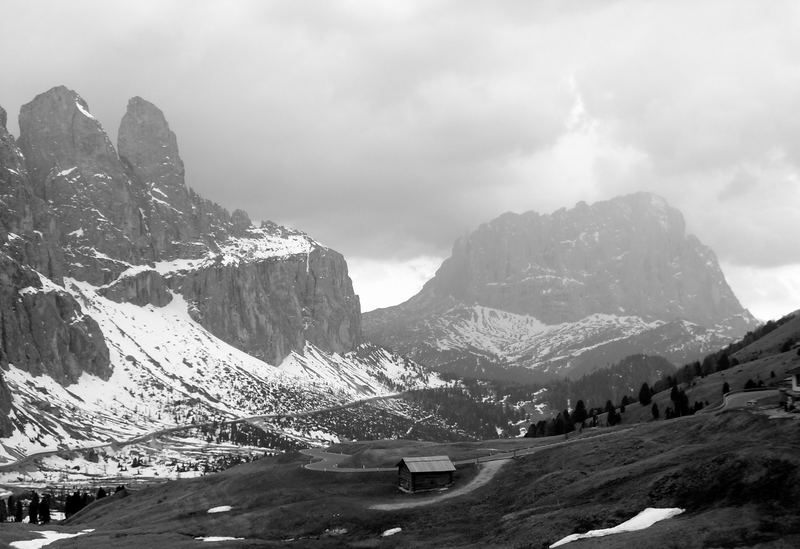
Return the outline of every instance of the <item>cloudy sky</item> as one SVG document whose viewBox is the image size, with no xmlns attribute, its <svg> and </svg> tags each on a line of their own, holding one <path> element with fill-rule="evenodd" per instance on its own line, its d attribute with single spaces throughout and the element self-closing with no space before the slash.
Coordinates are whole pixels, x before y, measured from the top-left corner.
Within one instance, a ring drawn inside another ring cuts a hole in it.
<svg viewBox="0 0 800 549">
<path fill-rule="evenodd" d="M 0 104 L 9 111 L 9 128 L 16 134 L 15 114 L 24 102 L 60 83 L 78 91 L 114 139 L 129 96 L 140 95 L 161 107 L 177 135 L 190 186 L 229 208 L 245 208 L 253 219 L 268 219 L 295 226 L 346 255 L 364 310 L 400 302 L 415 293 L 446 257 L 455 238 L 506 211 L 549 211 L 639 190 L 659 193 L 684 212 L 689 229 L 717 252 L 730 284 L 745 306 L 763 320 L 800 308 L 800 6 L 795 0 L 646 1 L 408 1 L 268 1 L 139 0 L 135 2 L 4 0 L 0 25 L 0 49 L 3 53 Z"/>
</svg>

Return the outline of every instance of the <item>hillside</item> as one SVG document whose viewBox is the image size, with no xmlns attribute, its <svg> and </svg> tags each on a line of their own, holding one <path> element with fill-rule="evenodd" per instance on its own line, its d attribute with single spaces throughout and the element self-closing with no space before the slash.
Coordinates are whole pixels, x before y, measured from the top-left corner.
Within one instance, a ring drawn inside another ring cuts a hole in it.
<svg viewBox="0 0 800 549">
<path fill-rule="evenodd" d="M 369 340 L 408 355 L 445 373 L 501 379 L 510 368 L 516 377 L 521 367 L 529 371 L 528 381 L 567 376 L 574 378 L 633 354 L 660 355 L 677 364 L 693 360 L 745 333 L 756 325 L 755 319 L 742 307 L 728 285 L 713 252 L 686 231 L 682 214 L 659 197 L 642 192 L 588 205 L 584 203 L 546 215 L 531 212 L 502 215 L 455 242 L 451 255 L 417 295 L 399 305 L 363 314 L 364 333 Z"/>
<path fill-rule="evenodd" d="M 99 502 L 68 521 L 67 530 L 96 529 L 75 540 L 62 542 L 61 547 L 194 546 L 199 536 L 227 536 L 245 538 L 242 542 L 226 542 L 224 546 L 271 547 L 287 543 L 299 547 L 368 547 L 519 546 L 544 547 L 573 532 L 616 525 L 647 507 L 682 507 L 686 513 L 640 532 L 575 543 L 574 547 L 626 547 L 646 545 L 653 548 L 727 546 L 792 547 L 800 541 L 797 488 L 800 484 L 800 441 L 795 435 L 797 422 L 768 419 L 745 412 L 729 412 L 716 417 L 693 417 L 615 430 L 600 443 L 588 437 L 509 461 L 486 487 L 433 506 L 390 512 L 369 510 L 371 503 L 409 499 L 396 493 L 393 473 L 337 474 L 310 471 L 297 467 L 303 461 L 291 457 L 265 459 L 206 478 L 175 482 Z M 208 515 L 209 508 L 232 505 L 229 512 Z M 391 538 L 381 537 L 382 532 L 397 527 L 403 530 Z M 469 469 L 462 469 L 456 480 L 460 484 L 470 477 Z"/>
</svg>

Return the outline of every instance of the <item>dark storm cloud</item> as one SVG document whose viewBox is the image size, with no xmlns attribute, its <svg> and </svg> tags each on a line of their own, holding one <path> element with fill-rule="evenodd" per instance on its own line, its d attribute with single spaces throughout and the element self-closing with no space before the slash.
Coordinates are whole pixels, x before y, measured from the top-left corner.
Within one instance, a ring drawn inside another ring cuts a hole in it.
<svg viewBox="0 0 800 549">
<path fill-rule="evenodd" d="M 140 95 L 161 106 L 177 135 L 191 187 L 230 208 L 243 207 L 254 217 L 292 224 L 350 256 L 368 262 L 443 257 L 456 237 L 505 211 L 548 210 L 640 190 L 657 191 L 685 212 L 689 228 L 716 250 L 727 265 L 771 267 L 800 263 L 800 247 L 786 247 L 787 234 L 800 234 L 800 43 L 798 3 L 721 0 L 706 2 L 615 1 L 415 2 L 191 1 L 116 3 L 99 1 L 39 2 L 7 1 L 0 27 L 0 43 L 5 53 L 0 103 L 12 113 L 38 93 L 60 83 L 79 91 L 113 137 L 129 96 Z"/>
</svg>

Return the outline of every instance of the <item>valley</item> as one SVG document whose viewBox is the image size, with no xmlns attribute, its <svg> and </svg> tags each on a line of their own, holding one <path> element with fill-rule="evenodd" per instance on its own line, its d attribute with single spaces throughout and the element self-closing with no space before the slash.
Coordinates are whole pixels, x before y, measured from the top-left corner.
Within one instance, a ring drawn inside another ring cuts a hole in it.
<svg viewBox="0 0 800 549">
<path fill-rule="evenodd" d="M 591 436 L 544 446 L 535 454 L 507 460 L 490 482 L 468 493 L 429 506 L 384 510 L 371 507 L 409 501 L 408 496 L 396 495 L 394 472 L 336 474 L 305 470 L 301 456 L 262 459 L 209 477 L 179 481 L 111 497 L 90 506 L 58 528 L 64 531 L 94 530 L 77 540 L 58 542 L 65 548 L 76 542 L 82 547 L 140 547 L 142 543 L 179 547 L 195 546 L 197 537 L 218 536 L 245 539 L 225 542 L 223 546 L 374 547 L 424 546 L 429 547 L 478 545 L 503 547 L 522 545 L 545 547 L 573 531 L 612 526 L 649 507 L 682 507 L 686 513 L 643 531 L 575 543 L 575 547 L 629 547 L 644 542 L 655 547 L 735 546 L 758 543 L 765 547 L 792 547 L 800 533 L 794 503 L 798 464 L 797 420 L 771 420 L 748 411 L 732 411 L 709 417 L 698 416 L 607 430 L 601 440 Z M 456 485 L 464 485 L 475 475 L 474 465 L 465 465 L 457 474 Z M 4 540 L 22 539 L 20 529 L 3 531 Z M 211 515 L 206 511 L 219 506 L 230 506 L 230 511 Z M 409 440 L 395 455 L 403 455 L 416 444 Z M 402 528 L 397 535 L 385 539 L 381 534 L 393 528 Z"/>
<path fill-rule="evenodd" d="M 0 126 L 0 543 L 31 548 L 42 535 L 56 547 L 188 547 L 207 542 L 229 547 L 546 547 L 571 534 L 614 527 L 653 507 L 675 513 L 645 530 L 570 542 L 582 547 L 792 547 L 799 541 L 800 438 L 790 379 L 800 367 L 800 311 L 761 325 L 733 294 L 713 251 L 688 232 L 682 213 L 657 195 L 639 192 L 546 213 L 502 214 L 455 241 L 451 255 L 415 296 L 397 305 L 364 313 L 344 256 L 301 231 L 268 221 L 253 222 L 244 210 L 228 211 L 189 189 L 177 141 L 161 109 L 139 97 L 130 98 L 114 144 L 79 93 L 58 85 L 21 107 L 18 138 Z M 454 464 L 453 485 L 439 494 L 398 494 L 395 467 L 403 457 L 447 456 Z"/>
</svg>

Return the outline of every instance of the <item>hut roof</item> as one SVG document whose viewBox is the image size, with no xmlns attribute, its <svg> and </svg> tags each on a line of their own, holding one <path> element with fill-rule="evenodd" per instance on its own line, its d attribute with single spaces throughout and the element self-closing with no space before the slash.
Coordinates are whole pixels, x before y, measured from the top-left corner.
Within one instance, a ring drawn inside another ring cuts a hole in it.
<svg viewBox="0 0 800 549">
<path fill-rule="evenodd" d="M 426 456 L 422 457 L 406 457 L 396 464 L 399 466 L 404 463 L 411 473 L 430 472 L 444 472 L 455 471 L 455 468 L 448 456 Z"/>
</svg>

